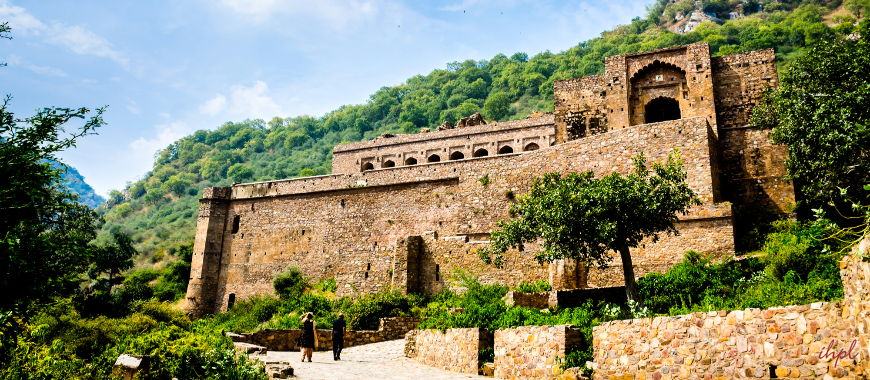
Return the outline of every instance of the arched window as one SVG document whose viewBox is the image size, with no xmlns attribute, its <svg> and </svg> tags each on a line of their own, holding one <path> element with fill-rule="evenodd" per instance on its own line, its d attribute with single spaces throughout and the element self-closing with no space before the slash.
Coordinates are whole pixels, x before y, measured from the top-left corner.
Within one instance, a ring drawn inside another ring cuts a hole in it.
<svg viewBox="0 0 870 380">
<path fill-rule="evenodd" d="M 427 162 L 432 163 L 436 162 L 440 162 L 440 158 L 438 155 L 432 154 L 434 155 L 429 156 Z"/>
<path fill-rule="evenodd" d="M 511 146 L 504 146 L 503 147 L 499 149 L 498 154 L 509 154 L 514 152 Z"/>
<path fill-rule="evenodd" d="M 383 161 L 382 168 L 388 168 L 395 167 L 395 165 L 394 161 L 390 160 L 388 160 L 384 162 Z"/>
<path fill-rule="evenodd" d="M 531 144 L 526 145 L 524 149 L 524 151 L 531 151 L 538 150 L 539 148 L 538 144 L 534 143 L 529 143 Z"/>
<path fill-rule="evenodd" d="M 450 160 L 459 160 L 464 159 L 464 155 L 462 152 L 456 151 L 458 152 L 453 152 L 450 156 Z"/>
<path fill-rule="evenodd" d="M 488 156 L 488 151 L 485 149 L 480 149 L 473 153 L 473 157 L 483 157 Z"/>
<path fill-rule="evenodd" d="M 374 169 L 374 165 L 370 162 L 365 164 L 362 167 L 362 171 L 367 171 L 372 170 Z"/>
<path fill-rule="evenodd" d="M 411 157 L 405 160 L 405 164 L 406 166 L 415 165 L 417 164 L 417 160 L 415 158 Z"/>
<path fill-rule="evenodd" d="M 646 105 L 644 114 L 646 123 L 653 123 L 673 120 L 677 120 L 681 118 L 681 114 L 678 101 L 672 98 L 661 97 L 652 100 Z"/>
<path fill-rule="evenodd" d="M 234 293 L 231 293 L 228 298 L 227 309 L 228 312 L 234 305 L 236 297 Z"/>
</svg>

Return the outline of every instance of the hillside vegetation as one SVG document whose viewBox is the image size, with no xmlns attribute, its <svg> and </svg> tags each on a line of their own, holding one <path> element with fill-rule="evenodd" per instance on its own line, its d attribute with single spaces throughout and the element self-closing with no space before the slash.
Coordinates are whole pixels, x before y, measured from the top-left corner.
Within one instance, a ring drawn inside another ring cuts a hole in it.
<svg viewBox="0 0 870 380">
<path fill-rule="evenodd" d="M 213 130 L 200 130 L 179 140 L 157 153 L 153 169 L 137 181 L 128 183 L 125 189 L 112 191 L 106 203 L 98 209 L 106 221 L 97 242 L 109 241 L 111 231 L 118 228 L 130 235 L 141 254 L 136 268 L 145 268 L 177 255 L 180 246 L 189 245 L 193 238 L 199 199 L 204 187 L 227 186 L 234 182 L 262 181 L 330 173 L 333 146 L 338 144 L 371 139 L 383 133 L 412 133 L 479 112 L 488 120 L 522 119 L 532 110 L 553 111 L 553 81 L 603 73 L 604 57 L 707 41 L 714 56 L 774 47 L 779 65 L 787 65 L 806 47 L 828 36 L 852 34 L 855 30 L 853 14 L 862 15 L 864 4 L 857 0 L 849 0 L 845 5 L 839 0 L 784 0 L 780 2 L 761 2 L 761 12 L 756 1 L 706 1 L 702 2 L 658 0 L 647 8 L 647 14 L 562 52 L 545 51 L 530 57 L 525 53 L 500 54 L 488 59 L 448 63 L 446 69 L 436 69 L 426 75 L 417 75 L 398 85 L 381 87 L 363 104 L 343 106 L 322 116 L 275 117 L 268 122 L 260 119 L 226 123 Z M 684 35 L 667 30 L 696 9 L 717 16 Z M 740 18 L 725 21 L 731 11 L 741 14 Z"/>
</svg>

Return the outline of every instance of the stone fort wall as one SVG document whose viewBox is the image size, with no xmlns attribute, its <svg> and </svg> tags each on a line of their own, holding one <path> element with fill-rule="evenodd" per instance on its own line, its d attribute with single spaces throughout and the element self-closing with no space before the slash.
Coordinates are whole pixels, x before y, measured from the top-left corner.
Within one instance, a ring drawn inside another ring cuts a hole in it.
<svg viewBox="0 0 870 380">
<path fill-rule="evenodd" d="M 781 215 L 794 200 L 794 188 L 782 179 L 785 148 L 770 145 L 765 132 L 746 128 L 747 112 L 765 88 L 776 85 L 773 51 L 761 51 L 711 58 L 706 42 L 649 52 L 607 57 L 604 75 L 555 82 L 555 114 L 509 122 L 390 137 L 337 146 L 334 150 L 333 174 L 207 189 L 201 201 L 187 310 L 196 315 L 224 310 L 230 300 L 273 291 L 270 281 L 289 265 L 297 265 L 311 278 L 337 278 L 340 296 L 364 293 L 392 287 L 414 292 L 435 293 L 449 285 L 448 277 L 456 268 L 472 271 L 484 281 L 510 285 L 559 273 L 573 277 L 562 269 L 538 265 L 532 255 L 539 247 L 532 245 L 524 252 L 508 252 L 508 265 L 499 269 L 482 264 L 474 252 L 487 241 L 498 220 L 506 219 L 509 206 L 532 185 L 534 179 L 547 172 L 594 171 L 598 175 L 631 172 L 631 157 L 644 151 L 650 161 L 663 161 L 674 148 L 680 148 L 688 174 L 688 183 L 705 203 L 679 219 L 680 237 L 665 237 L 655 244 L 644 244 L 632 251 L 637 275 L 669 269 L 689 249 L 720 256 L 733 254 L 746 214 L 763 209 Z M 614 286 L 623 283 L 619 255 L 608 267 L 591 269 L 585 279 L 589 286 Z M 679 107 L 680 119 L 648 124 L 651 104 L 664 99 Z M 441 162 L 424 162 L 435 153 Z M 473 157 L 483 149 L 487 156 Z"/>
<path fill-rule="evenodd" d="M 436 293 L 448 284 L 448 274 L 460 268 L 477 273 L 482 281 L 510 284 L 548 277 L 548 268 L 538 264 L 530 253 L 508 252 L 508 265 L 500 269 L 482 264 L 474 250 L 485 242 L 497 221 L 508 217 L 507 211 L 513 199 L 508 194 L 522 195 L 542 172 L 594 171 L 600 175 L 632 171 L 632 157 L 643 151 L 651 161 L 663 161 L 674 148 L 679 148 L 688 173 L 688 183 L 705 203 L 680 219 L 680 237 L 664 237 L 659 243 L 642 246 L 632 251 L 639 276 L 653 270 L 663 271 L 679 260 L 689 248 L 721 256 L 734 253 L 730 203 L 714 203 L 711 154 L 712 129 L 705 118 L 691 118 L 625 128 L 530 152 L 369 171 L 236 186 L 207 192 L 202 200 L 199 227 L 212 229 L 197 236 L 208 243 L 208 250 L 195 250 L 193 263 L 213 269 L 211 277 L 195 278 L 195 284 L 216 281 L 211 305 L 207 299 L 190 300 L 198 294 L 188 294 L 188 300 L 207 313 L 225 309 L 231 295 L 238 300 L 256 294 L 272 292 L 271 280 L 289 265 L 298 265 L 306 274 L 315 278 L 337 278 L 340 295 L 374 291 L 392 286 L 407 288 L 410 283 L 423 293 Z M 590 271 L 589 282 L 599 286 L 620 284 L 622 275 L 618 260 L 611 268 Z M 418 235 L 415 245 L 398 243 Z M 408 266 L 409 250 L 413 257 Z M 480 181 L 485 175 L 490 183 Z M 535 245 L 525 251 L 535 252 Z"/>
</svg>

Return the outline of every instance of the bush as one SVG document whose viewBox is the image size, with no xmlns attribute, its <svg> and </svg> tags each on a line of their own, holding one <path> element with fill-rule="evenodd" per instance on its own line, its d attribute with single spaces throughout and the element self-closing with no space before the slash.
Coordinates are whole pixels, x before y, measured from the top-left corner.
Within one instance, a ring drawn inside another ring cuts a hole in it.
<svg viewBox="0 0 870 380">
<path fill-rule="evenodd" d="M 304 276 L 300 269 L 296 266 L 290 266 L 286 271 L 276 276 L 273 281 L 273 285 L 275 292 L 283 300 L 289 300 L 301 296 L 308 286 L 308 281 Z"/>
<path fill-rule="evenodd" d="M 552 287 L 547 279 L 540 279 L 536 281 L 530 281 L 523 282 L 518 285 L 514 288 L 515 291 L 523 293 L 537 293 L 548 292 L 552 290 Z"/>
</svg>

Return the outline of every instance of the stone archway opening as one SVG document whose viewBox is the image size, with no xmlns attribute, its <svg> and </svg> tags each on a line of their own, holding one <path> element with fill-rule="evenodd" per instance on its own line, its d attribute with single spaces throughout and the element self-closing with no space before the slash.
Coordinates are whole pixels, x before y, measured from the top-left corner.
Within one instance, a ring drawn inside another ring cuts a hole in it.
<svg viewBox="0 0 870 380">
<path fill-rule="evenodd" d="M 395 162 L 391 160 L 388 160 L 384 162 L 383 161 L 382 168 L 390 168 L 395 167 Z"/>
<path fill-rule="evenodd" d="M 434 154 L 430 156 L 429 155 L 427 162 L 431 163 L 440 162 L 440 156 Z"/>
<path fill-rule="evenodd" d="M 514 152 L 512 147 L 507 145 L 505 146 L 504 146 L 498 150 L 498 154 L 510 154 Z"/>
<path fill-rule="evenodd" d="M 483 157 L 488 156 L 488 151 L 485 149 L 480 149 L 475 152 L 474 151 L 473 157 Z"/>
<path fill-rule="evenodd" d="M 664 97 L 660 97 L 652 100 L 645 106 L 644 114 L 645 118 L 645 123 L 653 123 L 673 120 L 677 120 L 681 118 L 681 114 L 679 102 L 676 99 Z"/>
<path fill-rule="evenodd" d="M 417 163 L 417 162 L 416 158 L 410 157 L 405 160 L 405 165 L 407 166 L 416 165 Z"/>
<path fill-rule="evenodd" d="M 539 149 L 539 145 L 535 143 L 531 143 L 525 146 L 524 151 L 532 151 L 537 150 Z"/>
<path fill-rule="evenodd" d="M 453 152 L 450 156 L 450 160 L 460 160 L 465 158 L 463 153 L 456 151 L 458 152 Z"/>
<path fill-rule="evenodd" d="M 373 163 L 370 162 L 365 164 L 362 167 L 362 171 L 367 171 L 375 169 Z"/>
</svg>

